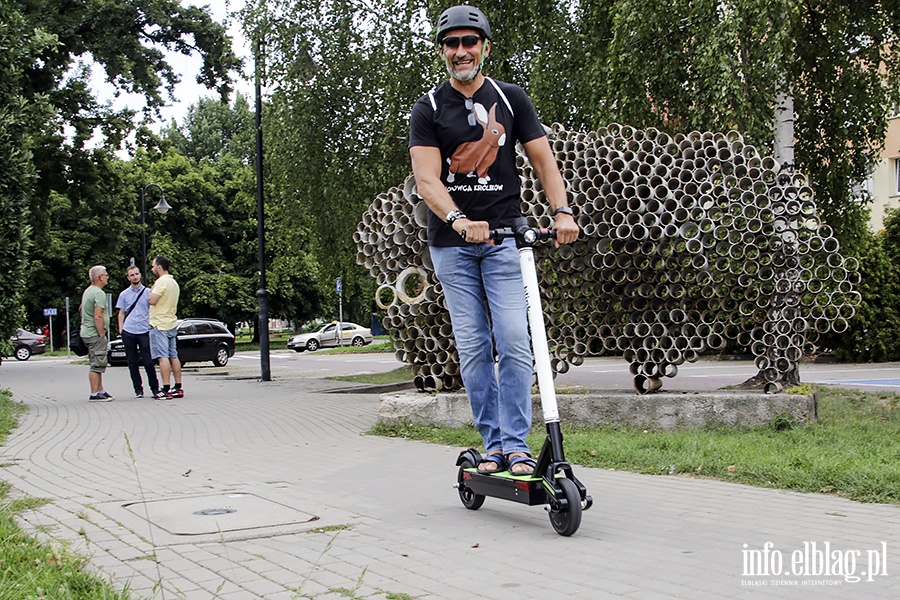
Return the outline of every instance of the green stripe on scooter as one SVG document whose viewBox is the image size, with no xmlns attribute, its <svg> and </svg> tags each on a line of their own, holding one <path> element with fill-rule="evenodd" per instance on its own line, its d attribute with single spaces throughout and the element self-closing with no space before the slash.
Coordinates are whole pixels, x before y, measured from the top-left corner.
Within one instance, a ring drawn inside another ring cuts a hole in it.
<svg viewBox="0 0 900 600">
<path fill-rule="evenodd" d="M 479 473 L 476 468 L 468 468 L 464 471 L 474 474 L 492 476 L 490 477 L 509 479 L 515 480 L 534 481 L 540 480 L 542 478 L 531 474 L 527 475 L 515 475 L 506 470 L 489 473 Z"/>
</svg>

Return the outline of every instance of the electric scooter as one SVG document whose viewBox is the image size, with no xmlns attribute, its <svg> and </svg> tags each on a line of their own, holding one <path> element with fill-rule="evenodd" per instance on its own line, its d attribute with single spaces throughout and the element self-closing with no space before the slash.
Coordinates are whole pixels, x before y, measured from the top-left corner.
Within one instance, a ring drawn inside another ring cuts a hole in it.
<svg viewBox="0 0 900 600">
<path fill-rule="evenodd" d="M 574 534 L 580 526 L 583 511 L 591 508 L 592 500 L 585 487 L 574 475 L 571 466 L 565 459 L 557 404 L 533 250 L 533 245 L 556 237 L 556 232 L 548 229 L 531 227 L 526 218 L 518 218 L 513 227 L 491 230 L 491 238 L 497 241 L 512 237 L 516 240 L 525 288 L 535 365 L 547 435 L 533 474 L 516 476 L 505 470 L 487 474 L 478 473 L 476 467 L 482 460 L 482 456 L 477 450 L 470 448 L 462 452 L 457 460 L 458 476 L 455 487 L 464 506 L 471 510 L 479 510 L 487 496 L 518 502 L 531 506 L 544 504 L 553 527 L 558 534 L 568 536 Z"/>
</svg>

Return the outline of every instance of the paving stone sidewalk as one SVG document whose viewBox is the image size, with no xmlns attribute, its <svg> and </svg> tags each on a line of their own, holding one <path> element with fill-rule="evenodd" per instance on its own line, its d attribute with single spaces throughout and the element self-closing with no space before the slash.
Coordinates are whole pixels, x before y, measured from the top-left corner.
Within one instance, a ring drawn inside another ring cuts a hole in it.
<svg viewBox="0 0 900 600">
<path fill-rule="evenodd" d="M 327 394 L 343 384 L 312 378 L 279 378 L 267 383 L 200 372 L 185 374 L 186 398 L 167 402 L 121 397 L 110 403 L 87 403 L 86 366 L 51 360 L 24 368 L 0 368 L 0 384 L 30 409 L 0 451 L 1 477 L 21 493 L 53 501 L 21 516 L 28 531 L 90 556 L 90 565 L 119 588 L 129 585 L 134 597 L 159 599 L 424 598 L 446 599 L 601 598 L 900 598 L 900 507 L 857 503 L 833 497 L 754 488 L 714 481 L 577 468 L 595 501 L 577 533 L 568 539 L 555 534 L 544 510 L 489 498 L 479 511 L 465 510 L 454 491 L 456 448 L 365 435 L 375 421 L 379 398 L 372 394 Z M 126 369 L 110 369 L 105 379 L 110 391 L 130 390 Z M 754 576 L 780 566 L 785 571 L 806 569 L 809 575 Z M 823 575 L 825 558 L 831 575 Z"/>
</svg>

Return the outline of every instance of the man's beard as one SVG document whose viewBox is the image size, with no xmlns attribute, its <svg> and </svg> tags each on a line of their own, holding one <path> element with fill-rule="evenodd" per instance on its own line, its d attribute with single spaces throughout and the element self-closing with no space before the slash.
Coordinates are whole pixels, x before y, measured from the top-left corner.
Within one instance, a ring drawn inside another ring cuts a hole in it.
<svg viewBox="0 0 900 600">
<path fill-rule="evenodd" d="M 450 77 L 462 83 L 469 83 L 475 79 L 480 70 L 480 65 L 473 66 L 471 69 L 463 71 L 455 69 L 452 63 L 449 60 L 445 61 L 446 68 Z"/>
</svg>

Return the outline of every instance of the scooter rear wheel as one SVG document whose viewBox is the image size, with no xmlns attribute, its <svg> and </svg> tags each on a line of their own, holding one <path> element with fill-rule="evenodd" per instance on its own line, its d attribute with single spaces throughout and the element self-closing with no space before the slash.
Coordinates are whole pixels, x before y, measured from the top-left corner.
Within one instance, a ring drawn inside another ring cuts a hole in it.
<svg viewBox="0 0 900 600">
<path fill-rule="evenodd" d="M 577 486 L 570 479 L 560 478 L 555 481 L 561 487 L 568 505 L 566 510 L 562 511 L 551 511 L 549 514 L 550 521 L 555 531 L 562 536 L 570 536 L 576 532 L 580 525 L 582 516 L 582 508 L 580 494 Z"/>
<path fill-rule="evenodd" d="M 482 506 L 485 500 L 485 496 L 477 494 L 464 484 L 463 475 L 465 469 L 475 467 L 469 461 L 465 461 L 459 466 L 458 477 L 458 491 L 461 502 L 467 509 L 476 510 Z"/>
</svg>

